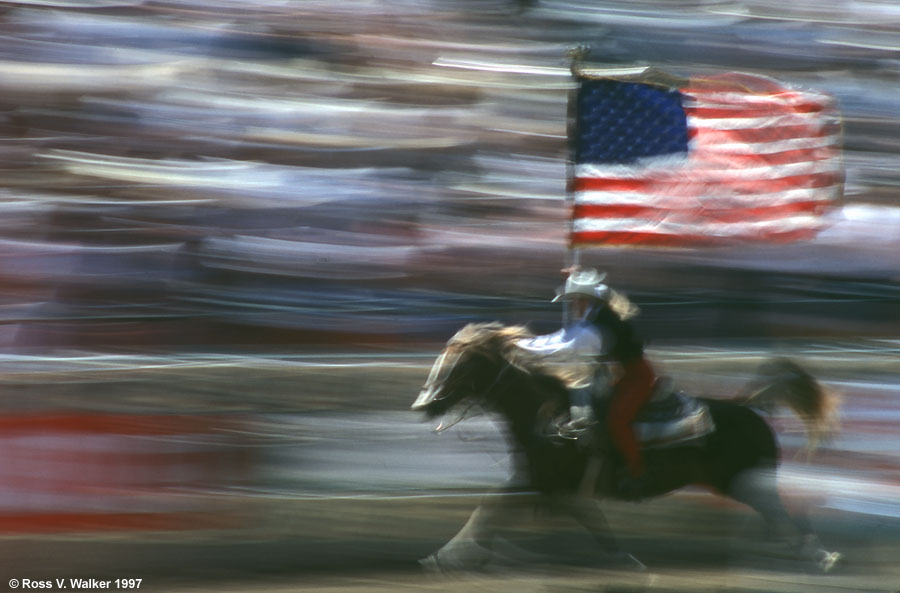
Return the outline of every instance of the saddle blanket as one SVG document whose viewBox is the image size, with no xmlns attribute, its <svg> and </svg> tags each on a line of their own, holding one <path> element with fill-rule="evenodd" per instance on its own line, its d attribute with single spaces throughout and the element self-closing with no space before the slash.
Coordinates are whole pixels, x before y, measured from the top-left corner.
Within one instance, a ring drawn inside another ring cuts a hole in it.
<svg viewBox="0 0 900 593">
<path fill-rule="evenodd" d="M 715 428 L 712 417 L 707 405 L 701 400 L 691 397 L 664 384 L 639 413 L 633 425 L 636 437 L 643 448 L 658 448 L 688 444 L 713 432 Z"/>
</svg>

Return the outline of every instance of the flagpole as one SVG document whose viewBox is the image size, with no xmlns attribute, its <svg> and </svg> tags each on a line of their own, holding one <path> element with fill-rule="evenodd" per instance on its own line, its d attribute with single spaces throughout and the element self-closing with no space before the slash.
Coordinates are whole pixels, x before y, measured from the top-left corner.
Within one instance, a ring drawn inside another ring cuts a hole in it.
<svg viewBox="0 0 900 593">
<path fill-rule="evenodd" d="M 570 70 L 575 83 L 569 93 L 567 105 L 567 137 L 566 190 L 566 203 L 568 210 L 574 208 L 574 169 L 576 153 L 575 139 L 578 89 L 578 72 L 581 62 L 590 54 L 590 46 L 583 44 L 570 47 L 567 53 L 570 60 Z M 580 265 L 580 250 L 572 246 L 571 238 L 573 230 L 574 217 L 570 215 L 567 219 L 568 231 L 566 239 L 567 245 L 563 265 L 563 270 L 569 270 Z M 570 311 L 567 300 L 563 300 L 562 323 L 564 327 L 568 325 Z"/>
</svg>

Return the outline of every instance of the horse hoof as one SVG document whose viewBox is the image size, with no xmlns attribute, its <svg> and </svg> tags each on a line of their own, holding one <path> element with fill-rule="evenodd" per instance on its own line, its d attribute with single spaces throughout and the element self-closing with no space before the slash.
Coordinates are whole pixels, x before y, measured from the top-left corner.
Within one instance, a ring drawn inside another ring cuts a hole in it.
<svg viewBox="0 0 900 593">
<path fill-rule="evenodd" d="M 441 566 L 435 554 L 433 554 L 428 556 L 417 561 L 424 571 L 431 574 L 441 574 L 443 571 Z"/>
</svg>

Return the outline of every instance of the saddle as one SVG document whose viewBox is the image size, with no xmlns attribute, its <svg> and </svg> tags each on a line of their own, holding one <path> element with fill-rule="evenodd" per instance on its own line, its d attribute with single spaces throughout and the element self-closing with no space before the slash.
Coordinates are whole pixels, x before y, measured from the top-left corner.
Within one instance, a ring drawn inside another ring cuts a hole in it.
<svg viewBox="0 0 900 593">
<path fill-rule="evenodd" d="M 661 378 L 654 387 L 654 393 L 638 414 L 633 424 L 635 435 L 643 448 L 662 448 L 677 445 L 684 445 L 699 439 L 713 432 L 715 428 L 712 417 L 707 405 L 701 400 L 691 397 L 672 387 L 671 381 Z"/>
</svg>

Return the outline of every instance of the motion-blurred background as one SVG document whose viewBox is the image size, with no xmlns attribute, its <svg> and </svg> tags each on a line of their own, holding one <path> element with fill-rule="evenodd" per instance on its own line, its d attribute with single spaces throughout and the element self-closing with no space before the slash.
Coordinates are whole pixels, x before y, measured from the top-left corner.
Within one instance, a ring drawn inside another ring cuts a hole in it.
<svg viewBox="0 0 900 593">
<path fill-rule="evenodd" d="M 0 507 L 10 553 L 23 564 L 61 545 L 64 566 L 97 566 L 63 544 L 124 531 L 144 543 L 148 533 L 181 547 L 204 530 L 231 530 L 228 540 L 332 542 L 331 558 L 412 558 L 452 534 L 460 515 L 401 535 L 393 532 L 394 553 L 376 545 L 385 526 L 369 510 L 320 526 L 295 501 L 336 496 L 482 490 L 504 478 L 502 441 L 434 446 L 427 429 L 404 412 L 441 344 L 464 322 L 493 319 L 552 330 L 560 324 L 558 307 L 549 303 L 566 255 L 567 98 L 572 85 L 567 48 L 587 43 L 598 66 L 653 65 L 678 76 L 737 70 L 765 75 L 834 95 L 844 119 L 846 198 L 815 242 L 697 251 L 593 249 L 582 260 L 606 270 L 643 310 L 641 321 L 656 356 L 688 387 L 729 392 L 771 351 L 803 355 L 858 397 L 849 398 L 847 439 L 833 445 L 831 463 L 895 476 L 896 338 L 900 332 L 900 9 L 891 2 L 613 2 L 566 0 L 80 0 L 0 2 L 0 397 L 9 419 L 0 422 Z M 885 504 L 888 495 L 830 507 L 859 514 L 863 504 Z M 896 516 L 896 506 L 868 507 L 862 517 Z M 281 568 L 293 561 L 270 553 L 260 555 Z M 423 451 L 421 460 L 403 454 L 410 446 Z M 449 459 L 438 476 L 434 459 Z"/>
<path fill-rule="evenodd" d="M 158 2 L 4 3 L 0 71 L 4 149 L 2 253 L 4 349 L 19 352 L 67 348 L 212 350 L 439 340 L 470 319 L 558 322 L 556 309 L 547 303 L 564 260 L 567 91 L 572 85 L 566 48 L 588 43 L 599 66 L 656 65 L 673 74 L 692 75 L 738 70 L 763 74 L 835 95 L 845 119 L 846 207 L 834 213 L 833 227 L 813 244 L 693 253 L 591 252 L 584 260 L 611 270 L 610 280 L 633 293 L 658 339 L 749 338 L 780 336 L 894 336 L 898 239 L 895 156 L 898 129 L 896 15 L 891 3 L 743 3 L 409 2 Z"/>
</svg>

